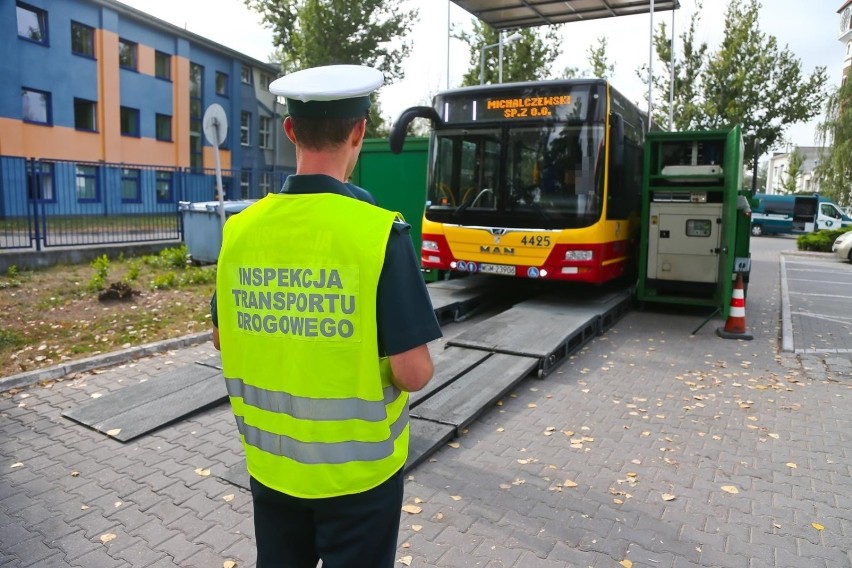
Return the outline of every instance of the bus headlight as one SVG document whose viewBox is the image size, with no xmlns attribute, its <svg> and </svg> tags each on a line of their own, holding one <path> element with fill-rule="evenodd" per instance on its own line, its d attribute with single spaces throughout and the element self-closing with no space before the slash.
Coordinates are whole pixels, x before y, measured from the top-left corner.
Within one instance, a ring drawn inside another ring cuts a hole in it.
<svg viewBox="0 0 852 568">
<path fill-rule="evenodd" d="M 424 240 L 422 243 L 422 249 L 432 251 L 438 251 L 439 249 L 438 243 L 436 241 L 428 240 Z"/>
<path fill-rule="evenodd" d="M 589 261 L 593 259 L 593 250 L 569 250 L 565 252 L 565 261 Z"/>
</svg>

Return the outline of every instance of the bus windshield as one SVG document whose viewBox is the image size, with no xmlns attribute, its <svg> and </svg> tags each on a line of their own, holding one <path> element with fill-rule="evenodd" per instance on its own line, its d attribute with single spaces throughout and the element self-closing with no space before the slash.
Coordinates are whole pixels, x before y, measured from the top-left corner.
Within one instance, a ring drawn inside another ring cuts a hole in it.
<svg viewBox="0 0 852 568">
<path fill-rule="evenodd" d="M 602 125 L 578 125 L 549 122 L 545 124 L 513 123 L 502 128 L 456 129 L 437 130 L 432 140 L 430 184 L 428 189 L 426 218 L 437 222 L 473 223 L 493 226 L 554 228 L 588 226 L 599 219 L 602 206 L 601 199 L 604 131 Z"/>
</svg>

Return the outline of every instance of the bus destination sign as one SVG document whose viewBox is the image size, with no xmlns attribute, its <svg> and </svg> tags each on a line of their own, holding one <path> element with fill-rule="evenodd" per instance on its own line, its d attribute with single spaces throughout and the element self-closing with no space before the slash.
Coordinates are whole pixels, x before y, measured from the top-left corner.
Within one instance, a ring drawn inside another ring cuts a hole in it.
<svg viewBox="0 0 852 568">
<path fill-rule="evenodd" d="M 480 107 L 477 119 L 538 119 L 547 118 L 564 114 L 558 110 L 564 107 L 571 107 L 572 101 L 571 95 L 552 95 L 548 96 L 487 98 Z"/>
</svg>

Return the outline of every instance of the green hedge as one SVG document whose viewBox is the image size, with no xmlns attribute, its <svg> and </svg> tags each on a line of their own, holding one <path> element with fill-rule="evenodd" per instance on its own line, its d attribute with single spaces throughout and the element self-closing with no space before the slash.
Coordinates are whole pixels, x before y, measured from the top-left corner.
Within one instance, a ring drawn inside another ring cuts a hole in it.
<svg viewBox="0 0 852 568">
<path fill-rule="evenodd" d="M 840 229 L 824 230 L 820 230 L 816 232 L 800 235 L 797 239 L 797 246 L 799 250 L 807 251 L 826 252 L 831 252 L 832 245 L 838 236 L 848 231 L 852 230 L 852 227 L 845 227 Z"/>
</svg>

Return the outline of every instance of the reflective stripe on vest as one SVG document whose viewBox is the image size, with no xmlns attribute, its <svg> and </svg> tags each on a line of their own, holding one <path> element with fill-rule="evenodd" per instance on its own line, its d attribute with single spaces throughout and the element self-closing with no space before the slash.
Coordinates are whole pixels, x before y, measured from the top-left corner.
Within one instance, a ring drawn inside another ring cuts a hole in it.
<svg viewBox="0 0 852 568">
<path fill-rule="evenodd" d="M 248 444 L 273 455 L 284 456 L 302 464 L 340 464 L 359 461 L 377 461 L 390 457 L 394 452 L 396 439 L 402 434 L 409 422 L 407 407 L 391 425 L 391 438 L 378 442 L 367 442 L 351 441 L 334 443 L 312 442 L 301 442 L 285 435 L 275 434 L 247 424 L 242 416 L 236 416 L 238 429 Z"/>
<path fill-rule="evenodd" d="M 270 390 L 246 384 L 240 378 L 226 378 L 226 385 L 229 396 L 242 398 L 246 404 L 260 409 L 288 415 L 294 418 L 308 420 L 342 420 L 355 419 L 373 422 L 387 421 L 387 406 L 395 401 L 403 392 L 392 385 L 383 388 L 383 401 L 369 401 L 357 398 L 335 399 L 326 398 L 322 399 L 294 396 L 288 393 Z"/>
</svg>

